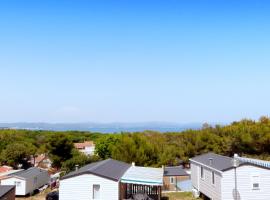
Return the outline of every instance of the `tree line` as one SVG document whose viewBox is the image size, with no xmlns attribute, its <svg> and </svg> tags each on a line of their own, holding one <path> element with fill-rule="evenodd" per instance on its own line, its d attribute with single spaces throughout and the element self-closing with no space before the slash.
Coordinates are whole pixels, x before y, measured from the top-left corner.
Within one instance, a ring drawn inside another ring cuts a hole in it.
<svg viewBox="0 0 270 200">
<path fill-rule="evenodd" d="M 162 165 L 178 165 L 183 162 L 188 162 L 189 158 L 209 151 L 224 155 L 231 156 L 235 153 L 247 156 L 270 160 L 270 118 L 266 117 L 262 117 L 257 121 L 246 119 L 222 126 L 220 125 L 212 126 L 205 123 L 200 130 L 188 130 L 180 132 L 174 132 L 160 133 L 156 131 L 149 131 L 130 133 L 126 132 L 111 134 L 71 131 L 64 132 L 42 131 L 16 130 L 0 130 L 0 160 L 2 164 L 8 164 L 16 168 L 20 164 L 26 168 L 30 157 L 42 153 L 48 154 L 56 168 L 68 171 L 73 170 L 77 164 L 81 166 L 94 161 L 101 159 L 111 158 L 124 161 L 129 163 L 134 162 L 138 165 L 159 167 Z M 74 148 L 73 143 L 85 141 L 86 140 L 93 140 L 96 144 L 96 156 L 89 157 L 80 153 Z"/>
</svg>

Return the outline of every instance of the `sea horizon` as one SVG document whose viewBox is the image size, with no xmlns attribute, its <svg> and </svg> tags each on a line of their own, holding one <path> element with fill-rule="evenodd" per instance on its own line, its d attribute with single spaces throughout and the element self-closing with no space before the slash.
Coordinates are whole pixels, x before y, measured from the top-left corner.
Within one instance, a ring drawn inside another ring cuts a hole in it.
<svg viewBox="0 0 270 200">
<path fill-rule="evenodd" d="M 158 122 L 147 122 L 127 123 L 123 123 L 119 122 L 115 123 L 95 123 L 91 122 L 77 123 L 58 123 L 36 122 L 19 122 L 15 123 L 0 123 L 0 129 L 16 129 L 33 130 L 56 131 L 84 131 L 104 133 L 134 132 L 152 131 L 165 132 L 179 132 L 184 131 L 190 129 L 197 129 L 201 128 L 203 123 L 180 123 Z"/>
</svg>

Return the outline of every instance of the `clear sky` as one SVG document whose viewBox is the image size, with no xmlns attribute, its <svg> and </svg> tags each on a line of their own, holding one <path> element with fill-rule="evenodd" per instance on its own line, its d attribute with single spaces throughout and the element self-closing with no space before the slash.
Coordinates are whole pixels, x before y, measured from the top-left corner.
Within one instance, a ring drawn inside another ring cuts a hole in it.
<svg viewBox="0 0 270 200">
<path fill-rule="evenodd" d="M 270 115 L 270 1 L 254 0 L 165 0 L 161 1 L 139 0 L 62 0 L 24 1 L 2 0 L 0 6 L 0 122 L 114 122 L 135 122 L 160 121 L 185 123 L 190 122 L 228 122 L 245 118 L 257 119 L 262 115 Z"/>
</svg>

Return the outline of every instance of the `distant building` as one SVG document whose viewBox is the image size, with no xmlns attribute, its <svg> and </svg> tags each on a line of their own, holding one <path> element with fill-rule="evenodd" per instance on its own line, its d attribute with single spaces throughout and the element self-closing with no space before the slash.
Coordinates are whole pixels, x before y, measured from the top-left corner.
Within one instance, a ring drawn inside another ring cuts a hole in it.
<svg viewBox="0 0 270 200">
<path fill-rule="evenodd" d="M 182 189 L 180 187 L 181 182 L 191 179 L 189 175 L 182 166 L 177 166 L 175 167 L 165 167 L 164 169 L 163 186 L 163 190 L 170 191 L 181 191 Z"/>
<path fill-rule="evenodd" d="M 0 185 L 0 200 L 15 200 L 15 186 L 11 185 L 9 186 L 4 186 Z"/>
<path fill-rule="evenodd" d="M 190 159 L 191 167 L 191 177 L 194 195 L 200 195 L 213 200 L 266 200 L 270 199 L 270 162 L 266 161 L 235 156 L 234 158 L 223 156 L 212 153 L 207 153 Z"/>
<path fill-rule="evenodd" d="M 5 166 L 1 166 L 0 169 L 0 173 L 3 173 L 13 170 L 13 168 L 9 166 L 3 165 Z"/>
<path fill-rule="evenodd" d="M 46 154 L 41 154 L 36 157 L 31 159 L 31 162 L 32 166 L 37 167 L 44 169 L 50 169 L 52 165 L 52 162 Z"/>
<path fill-rule="evenodd" d="M 95 145 L 93 141 L 86 141 L 82 143 L 74 143 L 75 148 L 86 155 L 94 155 L 95 151 Z"/>
<path fill-rule="evenodd" d="M 27 170 L 24 170 L 8 175 L 1 180 L 1 185 L 15 185 L 16 189 L 16 195 L 23 196 L 33 193 L 33 191 L 47 184 L 48 184 L 50 178 L 48 172 L 45 170 L 36 167 L 32 167 Z"/>
</svg>

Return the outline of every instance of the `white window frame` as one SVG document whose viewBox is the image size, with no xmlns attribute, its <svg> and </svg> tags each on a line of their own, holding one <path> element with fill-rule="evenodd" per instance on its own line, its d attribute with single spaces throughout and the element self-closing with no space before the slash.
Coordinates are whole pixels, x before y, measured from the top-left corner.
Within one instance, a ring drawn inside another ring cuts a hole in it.
<svg viewBox="0 0 270 200">
<path fill-rule="evenodd" d="M 205 174 L 204 169 L 201 165 L 200 170 L 200 178 L 203 179 L 205 178 Z"/>
<path fill-rule="evenodd" d="M 260 180 L 260 175 L 258 174 L 253 174 L 251 177 L 251 184 L 252 190 L 260 190 L 260 183 L 261 185 Z M 254 187 L 254 184 L 258 184 L 258 187 Z"/>
<path fill-rule="evenodd" d="M 170 184 L 175 184 L 175 177 L 170 177 Z"/>
<path fill-rule="evenodd" d="M 93 184 L 93 188 L 92 186 L 93 192 L 92 191 L 93 194 L 92 195 L 93 199 L 102 199 L 100 198 L 101 192 L 100 191 L 101 189 L 100 184 Z M 98 193 L 99 191 L 99 197 L 97 197 L 99 198 L 95 197 L 95 187 L 99 187 Z"/>
</svg>

